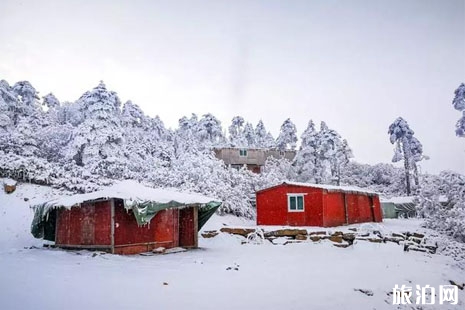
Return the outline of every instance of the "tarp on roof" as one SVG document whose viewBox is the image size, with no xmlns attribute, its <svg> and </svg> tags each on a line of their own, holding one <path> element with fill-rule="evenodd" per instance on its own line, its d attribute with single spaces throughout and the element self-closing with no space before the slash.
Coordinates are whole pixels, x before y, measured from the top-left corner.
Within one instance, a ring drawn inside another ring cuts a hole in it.
<svg viewBox="0 0 465 310">
<path fill-rule="evenodd" d="M 31 207 L 33 208 L 35 212 L 33 221 L 31 227 L 31 232 L 35 238 L 44 238 L 44 228 L 47 222 L 50 210 L 63 207 L 69 209 L 73 207 L 78 207 L 83 203 L 97 200 L 114 198 L 123 200 L 125 209 L 132 210 L 138 224 L 141 226 L 149 223 L 152 218 L 161 210 L 172 208 L 182 208 L 188 206 L 199 206 L 199 230 L 219 207 L 222 204 L 220 200 L 198 194 L 180 192 L 173 189 L 158 189 L 147 187 L 135 181 L 125 180 L 102 190 L 90 193 L 59 197 L 45 202 L 33 203 Z"/>
</svg>

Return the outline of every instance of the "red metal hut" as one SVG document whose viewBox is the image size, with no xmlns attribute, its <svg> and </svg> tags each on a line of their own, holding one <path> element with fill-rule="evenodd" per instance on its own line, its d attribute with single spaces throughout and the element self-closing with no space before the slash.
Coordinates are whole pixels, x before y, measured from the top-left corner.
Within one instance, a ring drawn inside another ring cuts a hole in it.
<svg viewBox="0 0 465 310">
<path fill-rule="evenodd" d="M 218 200 L 200 195 L 184 193 L 172 190 L 150 188 L 133 181 L 124 181 L 111 187 L 92 193 L 61 197 L 33 206 L 35 213 L 31 231 L 36 238 L 43 238 L 54 242 L 57 247 L 73 249 L 88 249 L 99 250 L 117 254 L 135 254 L 150 251 L 159 247 L 169 248 L 178 247 L 198 247 L 197 235 L 200 229 L 221 204 Z"/>
<path fill-rule="evenodd" d="M 356 223 L 369 222 L 382 222 L 382 215 L 378 194 L 358 188 L 316 184 L 289 182 L 283 182 L 282 184 L 261 190 L 256 193 L 257 217 L 257 225 L 264 225 L 314 226 L 330 227 Z"/>
</svg>

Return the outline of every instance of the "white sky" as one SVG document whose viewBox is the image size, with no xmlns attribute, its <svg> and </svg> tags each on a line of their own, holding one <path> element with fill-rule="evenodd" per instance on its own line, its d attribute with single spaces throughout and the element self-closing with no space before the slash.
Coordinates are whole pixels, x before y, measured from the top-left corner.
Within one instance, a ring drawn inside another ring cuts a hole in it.
<svg viewBox="0 0 465 310">
<path fill-rule="evenodd" d="M 390 162 L 393 148 L 388 139 L 387 128 L 400 115 L 407 120 L 431 159 L 421 164 L 423 171 L 434 172 L 450 168 L 465 174 L 465 139 L 455 137 L 454 127 L 461 114 L 452 107 L 453 92 L 465 78 L 465 0 L 431 1 L 341 1 L 217 1 L 17 1 L 1 0 L 0 6 L 0 78 L 12 84 L 20 80 L 29 80 L 42 96 L 52 91 L 61 101 L 73 101 L 104 79 L 108 88 L 117 92 L 123 102 L 130 99 L 151 116 L 159 115 L 168 127 L 176 128 L 178 119 L 185 115 L 213 113 L 227 128 L 233 116 L 240 115 L 255 125 L 261 118 L 275 138 L 283 121 L 290 116 L 301 135 L 310 118 L 318 124 L 322 119 L 349 141 L 357 161 L 367 163 Z"/>
</svg>

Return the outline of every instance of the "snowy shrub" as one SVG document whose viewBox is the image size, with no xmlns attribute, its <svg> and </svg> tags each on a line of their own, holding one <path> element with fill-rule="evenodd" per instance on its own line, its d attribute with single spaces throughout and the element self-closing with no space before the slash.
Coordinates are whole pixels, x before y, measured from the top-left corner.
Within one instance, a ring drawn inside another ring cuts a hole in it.
<svg viewBox="0 0 465 310">
<path fill-rule="evenodd" d="M 454 172 L 447 171 L 440 173 L 439 177 L 432 177 L 427 179 L 419 194 L 419 204 L 420 206 L 419 215 L 425 218 L 425 226 L 443 233 L 452 237 L 458 241 L 465 243 L 465 176 Z"/>
</svg>

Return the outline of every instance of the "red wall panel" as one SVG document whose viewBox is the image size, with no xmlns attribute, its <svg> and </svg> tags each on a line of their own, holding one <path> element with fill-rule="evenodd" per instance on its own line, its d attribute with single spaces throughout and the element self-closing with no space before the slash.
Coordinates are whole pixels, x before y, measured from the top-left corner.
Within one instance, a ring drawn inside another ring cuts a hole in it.
<svg viewBox="0 0 465 310">
<path fill-rule="evenodd" d="M 198 208 L 190 207 L 188 208 L 184 208 L 179 210 L 179 246 L 186 247 L 197 247 L 197 212 Z"/>
<path fill-rule="evenodd" d="M 70 208 L 70 210 L 63 208 L 58 209 L 57 213 L 56 234 L 56 245 L 111 245 L 110 228 L 111 219 L 110 216 L 110 203 L 107 201 L 103 201 L 90 204 L 84 204 L 79 207 Z"/>
<path fill-rule="evenodd" d="M 346 218 L 344 202 L 344 194 L 340 192 L 328 192 L 330 193 L 323 194 L 324 198 L 324 226 L 327 227 L 344 225 L 346 222 Z"/>
<path fill-rule="evenodd" d="M 283 186 L 278 186 L 262 192 L 257 193 L 257 225 L 279 225 L 302 226 L 319 226 L 323 225 L 323 221 L 322 216 L 323 212 L 322 203 L 322 190 L 306 187 L 285 185 Z M 304 212 L 288 212 L 288 194 L 292 193 L 300 193 L 304 194 Z"/>
</svg>

